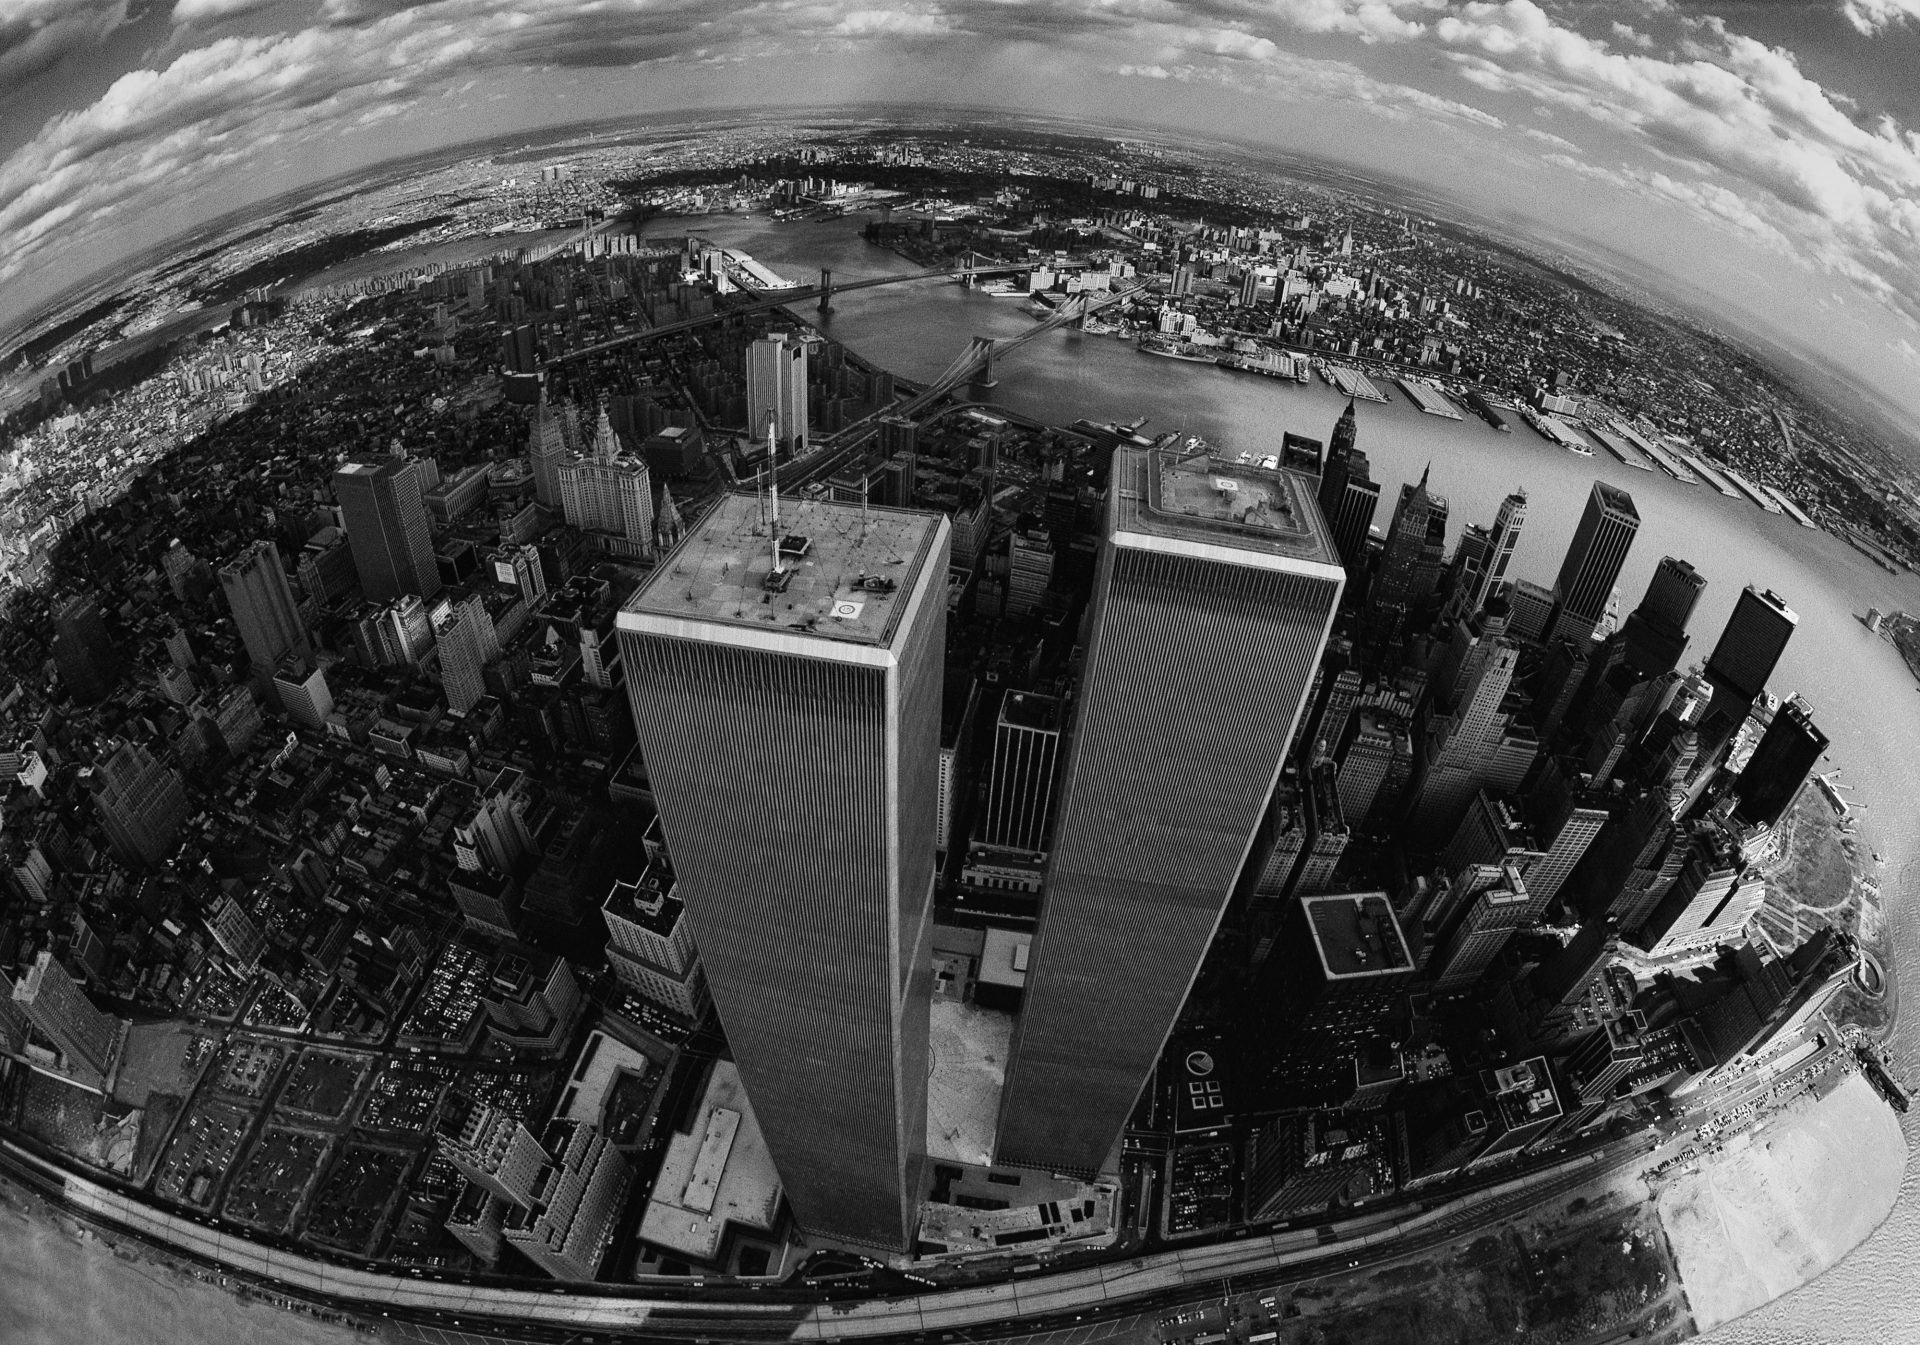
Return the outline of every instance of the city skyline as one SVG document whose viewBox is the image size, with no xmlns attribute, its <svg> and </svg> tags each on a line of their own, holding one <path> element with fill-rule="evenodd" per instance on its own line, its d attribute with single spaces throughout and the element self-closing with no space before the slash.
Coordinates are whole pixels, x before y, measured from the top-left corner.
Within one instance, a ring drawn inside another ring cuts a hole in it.
<svg viewBox="0 0 1920 1345">
<path fill-rule="evenodd" d="M 8 501 L 27 532 L 0 652 L 0 1173 L 107 1204 L 80 1214 L 253 1276 L 296 1306 L 502 1335 L 565 1312 L 580 1331 L 669 1316 L 717 1339 L 791 1321 L 795 1333 L 1031 1327 L 1159 1311 L 1158 1338 L 1212 1278 L 1226 1337 L 1289 1329 L 1277 1295 L 1412 1256 L 1394 1302 L 1422 1297 L 1480 1237 L 1531 1239 L 1517 1293 L 1531 1320 L 1682 1332 L 1723 1320 L 1690 1261 L 1699 1243 L 1647 1201 L 1573 1201 L 1596 1182 L 1697 1183 L 1809 1133 L 1886 1161 L 1907 1095 L 1887 987 L 1903 949 L 1877 888 L 1908 853 L 1861 805 L 1899 802 L 1911 707 L 1904 506 L 1842 444 L 1791 434 L 1761 380 L 1720 439 L 1604 334 L 1545 335 L 1523 315 L 1577 311 L 1523 266 L 1395 215 L 1325 213 L 1296 195 L 1239 224 L 1155 201 L 1165 179 L 1010 174 L 956 216 L 859 176 L 971 180 L 920 141 L 881 138 L 630 188 L 625 202 L 669 216 L 629 231 L 610 210 L 562 243 L 499 251 L 490 230 L 531 196 L 611 204 L 604 186 L 537 163 L 445 225 L 489 249 L 434 269 L 238 299 L 225 329 L 163 348 L 144 381 L 109 401 L 86 357 L 64 363 L 17 444 L 42 475 Z M 167 450 L 70 475 L 106 430 L 159 404 L 177 413 Z M 1674 367 L 1732 370 L 1628 308 L 1581 300 Z M 754 351 L 782 357 L 789 447 L 766 463 Z M 848 252 L 895 255 L 901 289 L 832 290 Z M 1466 1279 L 1437 1313 L 1490 1311 L 1506 1281 Z M 732 193 L 726 232 L 677 228 L 709 191 Z M 998 264 L 984 285 L 929 276 L 956 255 Z M 1060 200 L 1086 205 L 1087 227 L 1046 221 Z M 1645 1247 L 1598 1265 L 1580 1246 Z M 1855 1222 L 1883 1208 L 1847 1187 Z"/>
</svg>

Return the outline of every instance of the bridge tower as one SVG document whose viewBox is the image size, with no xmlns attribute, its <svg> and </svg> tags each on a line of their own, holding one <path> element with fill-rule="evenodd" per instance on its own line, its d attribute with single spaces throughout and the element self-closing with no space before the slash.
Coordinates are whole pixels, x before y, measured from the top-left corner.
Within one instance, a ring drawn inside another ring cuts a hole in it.
<svg viewBox="0 0 1920 1345">
<path fill-rule="evenodd" d="M 988 401 L 997 383 L 993 368 L 993 356 L 994 342 L 992 338 L 974 337 L 970 353 L 978 362 L 978 368 L 969 385 L 968 395 L 971 400 Z"/>
<path fill-rule="evenodd" d="M 820 274 L 819 288 L 818 311 L 823 314 L 832 312 L 831 298 L 833 293 L 832 272 L 830 268 L 822 268 Z"/>
</svg>

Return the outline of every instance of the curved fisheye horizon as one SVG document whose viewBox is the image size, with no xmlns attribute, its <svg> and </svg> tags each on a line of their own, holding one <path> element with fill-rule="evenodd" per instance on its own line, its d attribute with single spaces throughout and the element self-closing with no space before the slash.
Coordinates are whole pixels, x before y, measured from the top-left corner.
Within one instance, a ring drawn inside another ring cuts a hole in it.
<svg viewBox="0 0 1920 1345">
<path fill-rule="evenodd" d="M 1214 134 L 1398 176 L 1567 242 L 1616 251 L 1642 274 L 1685 281 L 1723 316 L 1845 378 L 1866 395 L 1911 413 L 1919 289 L 1912 197 L 1920 181 L 1912 87 L 1899 77 L 1920 45 L 1912 14 L 1893 0 L 1777 8 L 1632 0 L 1625 4 L 1436 4 L 1431 0 L 1290 0 L 1275 5 L 1130 3 L 1087 9 L 1049 3 L 759 5 L 720 11 L 698 4 L 517 5 L 496 0 L 447 0 L 425 5 L 178 0 L 171 5 L 16 0 L 0 27 L 0 315 L 10 324 L 93 273 L 240 205 L 404 155 L 547 126 L 685 108 L 913 101 L 1150 124 L 1166 135 Z"/>
<path fill-rule="evenodd" d="M 1920 0 L 524 0 L 0 0 L 0 1345 L 869 1341 L 881 1345 L 1655 1345 L 1920 1340 L 1915 1169 L 1920 898 Z"/>
</svg>

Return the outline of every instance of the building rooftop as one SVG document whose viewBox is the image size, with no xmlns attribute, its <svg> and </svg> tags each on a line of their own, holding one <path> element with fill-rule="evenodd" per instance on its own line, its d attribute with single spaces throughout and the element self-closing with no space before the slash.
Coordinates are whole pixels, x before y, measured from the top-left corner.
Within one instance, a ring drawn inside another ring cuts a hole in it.
<svg viewBox="0 0 1920 1345">
<path fill-rule="evenodd" d="M 782 579 L 773 582 L 773 543 L 761 501 L 751 494 L 726 495 L 694 526 L 629 599 L 621 611 L 807 634 L 815 638 L 882 646 L 891 641 L 914 577 L 932 561 L 942 519 L 933 513 L 814 500 L 781 499 L 780 508 Z"/>
<path fill-rule="evenodd" d="M 1301 905 L 1313 935 L 1324 973 L 1331 980 L 1378 976 L 1411 971 L 1411 962 L 1402 932 L 1385 893 L 1371 892 L 1303 898 Z"/>
<path fill-rule="evenodd" d="M 1058 698 L 1044 694 L 1010 691 L 1003 697 L 1000 719 L 1015 726 L 1034 730 L 1059 731 L 1061 703 Z"/>
<path fill-rule="evenodd" d="M 688 1131 L 673 1134 L 639 1227 L 639 1237 L 656 1246 L 704 1262 L 715 1257 L 729 1221 L 766 1231 L 774 1227 L 782 1186 L 733 1063 L 716 1062 Z M 723 1113 L 736 1119 L 715 1121 Z"/>
<path fill-rule="evenodd" d="M 602 909 L 606 913 L 665 938 L 671 936 L 684 908 L 684 902 L 677 894 L 673 872 L 662 862 L 657 860 L 648 864 L 638 879 L 631 881 L 615 879 Z"/>
<path fill-rule="evenodd" d="M 1177 451 L 1159 449 L 1116 449 L 1113 470 L 1118 529 L 1167 542 L 1210 545 L 1288 561 L 1340 566 L 1327 538 L 1308 477 L 1287 469 L 1233 461 L 1191 438 Z"/>
</svg>

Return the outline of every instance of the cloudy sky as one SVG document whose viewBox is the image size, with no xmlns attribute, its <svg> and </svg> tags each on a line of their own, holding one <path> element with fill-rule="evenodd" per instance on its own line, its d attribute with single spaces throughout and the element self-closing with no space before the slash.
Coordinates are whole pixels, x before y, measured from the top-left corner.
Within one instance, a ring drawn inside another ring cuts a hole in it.
<svg viewBox="0 0 1920 1345">
<path fill-rule="evenodd" d="M 1422 182 L 1488 216 L 1538 228 L 1640 272 L 1653 288 L 1712 301 L 1726 317 L 1834 364 L 1910 413 L 1920 406 L 1920 0 L 1675 0 L 1455 2 L 1420 0 L 914 0 L 887 8 L 871 0 L 437 0 L 0 0 L 0 329 L 95 269 L 238 205 L 387 158 L 524 128 L 655 111 L 902 99 L 1127 120 L 1320 155 Z"/>
</svg>

